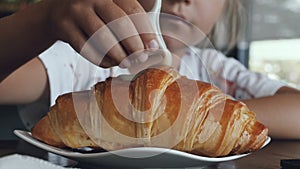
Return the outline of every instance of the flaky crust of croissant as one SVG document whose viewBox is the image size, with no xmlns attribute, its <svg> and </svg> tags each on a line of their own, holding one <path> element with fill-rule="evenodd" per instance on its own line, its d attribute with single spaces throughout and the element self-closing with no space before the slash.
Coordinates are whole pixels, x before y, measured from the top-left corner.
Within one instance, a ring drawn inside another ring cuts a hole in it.
<svg viewBox="0 0 300 169">
<path fill-rule="evenodd" d="M 106 81 L 97 83 L 92 90 L 65 94 L 61 96 L 57 99 L 55 104 L 44 118 L 40 120 L 32 130 L 32 136 L 53 146 L 62 147 L 80 148 L 83 147 L 100 147 L 108 150 L 112 150 L 129 147 L 146 146 L 165 147 L 201 155 L 212 157 L 225 156 L 231 154 L 239 154 L 254 151 L 260 148 L 264 143 L 267 137 L 268 129 L 262 124 L 256 120 L 254 113 L 250 111 L 246 105 L 227 96 L 217 88 L 210 84 L 198 81 L 190 80 L 185 77 L 179 75 L 174 69 L 167 67 L 157 67 L 155 68 L 149 68 L 141 72 L 131 81 L 124 81 L 121 77 L 113 78 L 108 78 Z"/>
</svg>

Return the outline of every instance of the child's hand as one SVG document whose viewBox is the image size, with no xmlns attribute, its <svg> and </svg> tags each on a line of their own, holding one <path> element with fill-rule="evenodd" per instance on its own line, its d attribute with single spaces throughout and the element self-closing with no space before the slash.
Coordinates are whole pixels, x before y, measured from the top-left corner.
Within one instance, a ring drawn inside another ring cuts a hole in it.
<svg viewBox="0 0 300 169">
<path fill-rule="evenodd" d="M 71 44 L 72 47 L 93 63 L 103 67 L 109 67 L 119 65 L 122 67 L 129 67 L 131 63 L 124 59 L 129 55 L 143 50 L 146 48 L 158 48 L 158 44 L 151 40 L 155 39 L 155 34 L 148 34 L 153 32 L 150 22 L 142 6 L 135 0 L 44 0 L 48 11 L 45 11 L 49 14 L 47 19 L 51 35 L 57 39 L 61 39 Z M 139 55 L 139 60 L 146 61 L 148 56 L 143 55 Z M 142 33 L 149 33 L 147 34 L 138 35 Z M 123 17 L 128 15 L 132 15 L 129 17 Z"/>
</svg>

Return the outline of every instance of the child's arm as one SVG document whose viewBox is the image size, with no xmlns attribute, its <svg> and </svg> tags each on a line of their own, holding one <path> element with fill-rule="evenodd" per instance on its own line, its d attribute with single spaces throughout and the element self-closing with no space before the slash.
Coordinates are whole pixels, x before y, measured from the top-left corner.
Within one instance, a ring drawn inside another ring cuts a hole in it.
<svg viewBox="0 0 300 169">
<path fill-rule="evenodd" d="M 274 138 L 287 139 L 300 139 L 300 93 L 298 90 L 287 87 L 283 87 L 278 90 L 276 94 L 273 96 L 266 97 L 248 100 L 243 100 L 248 106 L 252 111 L 256 112 L 258 120 L 265 124 L 269 129 L 270 136 Z"/>
<path fill-rule="evenodd" d="M 150 34 L 131 36 L 130 38 L 123 40 L 121 46 L 115 38 L 115 35 L 123 36 L 127 35 L 128 31 L 137 33 L 141 31 L 152 32 L 152 28 L 143 8 L 137 1 L 127 0 L 118 1 L 104 0 L 44 0 L 40 2 L 32 5 L 6 18 L 0 19 L 0 60 L 0 82 L 12 72 L 20 66 L 39 54 L 46 49 L 57 40 L 61 40 L 70 43 L 73 48 L 79 53 L 86 42 L 99 28 L 110 22 L 128 15 L 138 13 L 142 13 L 141 18 L 134 20 L 129 19 L 121 21 L 117 26 L 118 29 L 108 29 L 105 38 L 96 39 L 96 44 L 110 46 L 109 41 L 115 45 L 108 54 L 110 62 L 104 65 L 99 66 L 108 67 L 118 65 L 127 55 L 129 50 L 131 53 L 144 49 L 155 36 Z M 138 23 L 143 21 L 143 24 Z"/>
<path fill-rule="evenodd" d="M 49 99 L 49 88 L 47 74 L 43 64 L 37 57 L 22 66 L 15 71 L 4 80 L 0 84 L 0 104 L 24 104 L 31 103 L 40 99 Z"/>
</svg>

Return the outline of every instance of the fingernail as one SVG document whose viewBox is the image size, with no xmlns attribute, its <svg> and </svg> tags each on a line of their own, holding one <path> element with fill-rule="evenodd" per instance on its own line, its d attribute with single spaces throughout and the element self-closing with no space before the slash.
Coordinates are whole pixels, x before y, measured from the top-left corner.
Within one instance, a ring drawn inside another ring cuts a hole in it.
<svg viewBox="0 0 300 169">
<path fill-rule="evenodd" d="M 138 57 L 138 59 L 140 62 L 144 62 L 148 60 L 148 54 L 144 53 L 143 53 Z"/>
<path fill-rule="evenodd" d="M 125 68 L 129 68 L 131 65 L 130 61 L 126 58 L 120 63 L 120 67 Z"/>
<path fill-rule="evenodd" d="M 153 49 L 159 49 L 159 45 L 157 41 L 157 40 L 154 39 L 152 40 L 148 43 L 148 48 Z"/>
</svg>

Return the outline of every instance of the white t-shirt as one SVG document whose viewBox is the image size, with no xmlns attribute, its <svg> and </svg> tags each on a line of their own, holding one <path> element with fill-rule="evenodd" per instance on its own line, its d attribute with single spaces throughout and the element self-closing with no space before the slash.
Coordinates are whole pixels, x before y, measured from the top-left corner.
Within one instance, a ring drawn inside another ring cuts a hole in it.
<svg viewBox="0 0 300 169">
<path fill-rule="evenodd" d="M 232 58 L 228 58 L 218 51 L 211 49 L 200 49 L 192 47 L 185 54 L 182 58 L 179 68 L 179 73 L 191 79 L 209 82 L 217 86 L 228 94 L 237 99 L 247 99 L 274 95 L 279 88 L 286 85 L 280 82 L 272 80 L 261 74 L 250 71 L 239 62 Z M 66 43 L 59 41 L 39 56 L 43 63 L 47 71 L 50 87 L 50 106 L 54 105 L 56 99 L 59 95 L 73 91 L 78 91 L 90 89 L 96 82 L 102 81 L 111 76 L 115 77 L 121 74 L 129 74 L 128 70 L 117 67 L 113 67 L 112 69 L 104 69 L 94 65 L 85 59 Z M 25 124 L 27 124 L 29 129 L 35 122 L 29 122 L 28 114 L 24 117 L 24 112 L 27 108 L 32 111 L 32 105 L 27 105 L 19 110 Z"/>
</svg>

